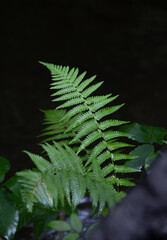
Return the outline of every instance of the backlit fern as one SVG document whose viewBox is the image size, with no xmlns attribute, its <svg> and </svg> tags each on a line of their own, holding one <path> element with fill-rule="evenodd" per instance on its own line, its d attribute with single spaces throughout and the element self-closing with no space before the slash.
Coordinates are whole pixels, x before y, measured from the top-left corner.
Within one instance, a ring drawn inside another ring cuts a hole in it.
<svg viewBox="0 0 167 240">
<path fill-rule="evenodd" d="M 43 142 L 42 146 L 45 151 L 45 155 L 49 157 L 49 161 L 43 157 L 29 153 L 28 154 L 38 169 L 34 171 L 26 170 L 17 174 L 22 177 L 21 181 L 23 188 L 23 194 L 28 207 L 31 211 L 34 203 L 38 202 L 57 209 L 59 198 L 63 206 L 65 198 L 74 209 L 87 192 L 89 192 L 94 207 L 98 207 L 101 211 L 105 205 L 111 206 L 121 198 L 125 194 L 119 191 L 119 186 L 131 186 L 134 184 L 127 178 L 125 178 L 120 174 L 136 172 L 137 170 L 124 165 L 125 161 L 134 158 L 129 154 L 122 152 L 124 148 L 133 146 L 122 141 L 123 138 L 129 137 L 129 134 L 115 130 L 116 127 L 128 122 L 112 119 L 109 116 L 122 107 L 124 105 L 109 106 L 119 96 L 111 96 L 111 94 L 103 96 L 90 96 L 101 86 L 102 82 L 94 84 L 92 84 L 96 76 L 84 80 L 86 72 L 79 75 L 79 70 L 74 68 L 64 67 L 40 62 L 44 65 L 51 71 L 52 77 L 51 89 L 55 91 L 52 95 L 53 101 L 61 103 L 55 110 L 44 111 L 45 117 L 44 124 L 48 125 L 44 130 L 42 136 L 46 137 Z"/>
<path fill-rule="evenodd" d="M 54 97 L 53 101 L 58 101 L 65 102 L 56 108 L 59 109 L 66 109 L 66 114 L 64 111 L 64 116 L 62 117 L 61 122 L 66 120 L 68 123 L 63 136 L 68 138 L 71 133 L 72 139 L 69 143 L 79 143 L 77 152 L 78 154 L 82 151 L 91 147 L 90 153 L 87 159 L 86 165 L 89 165 L 89 169 L 92 169 L 92 162 L 99 165 L 107 163 L 104 169 L 102 167 L 101 172 L 104 177 L 113 171 L 114 180 L 117 172 L 127 173 L 137 171 L 133 169 L 125 167 L 120 167 L 117 161 L 130 159 L 133 157 L 128 154 L 124 154 L 120 153 L 120 149 L 126 147 L 131 147 L 132 145 L 119 141 L 118 139 L 124 137 L 128 137 L 129 134 L 113 130 L 117 126 L 127 123 L 126 121 L 112 120 L 114 119 L 105 120 L 101 120 L 105 117 L 107 117 L 122 107 L 123 104 L 115 106 L 106 106 L 118 97 L 116 96 L 111 97 L 111 93 L 105 96 L 90 96 L 93 92 L 101 86 L 102 82 L 94 84 L 90 86 L 89 85 L 95 78 L 95 76 L 85 80 L 84 79 L 86 72 L 85 72 L 78 76 L 79 70 L 72 68 L 69 72 L 69 67 L 55 66 L 53 64 L 43 63 L 51 72 L 53 81 L 50 88 L 57 91 L 51 95 Z M 53 130 L 49 132 L 52 134 L 54 139 L 58 139 L 59 135 Z M 97 143 L 92 147 L 93 142 Z M 58 115 L 58 112 L 54 113 Z"/>
</svg>

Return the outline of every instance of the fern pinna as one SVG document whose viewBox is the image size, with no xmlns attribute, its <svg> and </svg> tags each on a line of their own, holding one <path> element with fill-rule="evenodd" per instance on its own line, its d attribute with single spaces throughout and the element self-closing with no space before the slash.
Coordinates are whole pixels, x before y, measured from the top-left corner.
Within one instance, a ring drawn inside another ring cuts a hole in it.
<svg viewBox="0 0 167 240">
<path fill-rule="evenodd" d="M 92 200 L 93 206 L 101 210 L 106 205 L 111 206 L 125 194 L 119 191 L 119 186 L 132 186 L 133 184 L 130 180 L 122 177 L 120 173 L 129 173 L 138 171 L 138 170 L 125 166 L 124 162 L 133 158 L 130 154 L 122 153 L 122 149 L 133 145 L 118 140 L 130 135 L 116 130 L 115 127 L 128 123 L 125 121 L 115 120 L 109 118 L 111 114 L 121 108 L 123 104 L 114 106 L 107 106 L 118 97 L 110 94 L 103 96 L 91 96 L 92 93 L 101 86 L 102 82 L 90 85 L 94 81 L 95 76 L 84 80 L 86 72 L 79 75 L 79 70 L 74 68 L 64 67 L 41 62 L 44 65 L 51 71 L 52 77 L 52 90 L 57 90 L 52 95 L 54 101 L 62 103 L 54 110 L 44 111 L 45 117 L 45 124 L 50 125 L 44 129 L 43 136 L 49 136 L 44 141 L 43 148 L 51 161 L 48 161 L 42 157 L 28 153 L 38 169 L 34 171 L 26 170 L 17 174 L 22 177 L 21 181 L 23 188 L 23 194 L 29 208 L 32 209 L 34 203 L 39 202 L 47 205 L 56 207 L 59 199 L 64 203 L 65 197 L 69 204 L 75 208 L 86 192 L 89 192 Z M 46 143 L 52 141 L 52 143 Z"/>
</svg>

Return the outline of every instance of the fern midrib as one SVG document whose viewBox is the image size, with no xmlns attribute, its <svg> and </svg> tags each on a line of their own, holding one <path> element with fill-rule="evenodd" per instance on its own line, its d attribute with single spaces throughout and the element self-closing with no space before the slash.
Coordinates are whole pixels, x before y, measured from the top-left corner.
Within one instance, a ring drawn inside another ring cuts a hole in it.
<svg viewBox="0 0 167 240">
<path fill-rule="evenodd" d="M 98 127 L 98 131 L 99 131 L 103 140 L 107 147 L 107 150 L 111 155 L 112 153 L 109 148 L 108 142 L 106 141 L 104 137 L 104 133 L 102 131 L 99 126 L 100 126 L 100 124 L 98 120 L 97 118 L 96 120 L 95 113 L 94 115 L 86 99 L 78 89 L 73 83 L 71 83 L 70 79 L 67 77 L 69 76 L 64 76 L 61 71 L 57 70 L 58 73 L 59 71 L 59 73 L 63 78 L 65 77 L 66 79 L 67 80 L 68 80 L 71 86 L 71 87 L 75 88 L 76 92 L 78 92 L 79 95 L 83 101 L 85 106 L 86 106 L 93 117 L 94 120 Z M 113 175 L 112 173 L 113 177 L 115 177 L 116 179 L 117 176 L 115 171 L 113 169 Z M 110 159 L 111 159 L 111 163 L 114 167 L 115 165 L 113 159 L 112 161 L 112 156 Z"/>
</svg>

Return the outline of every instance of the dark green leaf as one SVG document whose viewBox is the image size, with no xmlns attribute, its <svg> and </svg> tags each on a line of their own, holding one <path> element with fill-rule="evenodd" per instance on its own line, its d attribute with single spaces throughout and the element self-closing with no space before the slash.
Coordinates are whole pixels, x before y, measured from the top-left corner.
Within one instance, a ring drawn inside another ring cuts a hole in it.
<svg viewBox="0 0 167 240">
<path fill-rule="evenodd" d="M 152 145 L 148 144 L 144 144 L 142 145 L 141 145 L 134 149 L 131 153 L 132 156 L 136 156 L 136 158 L 128 161 L 125 163 L 125 167 L 126 166 L 134 168 L 140 169 L 144 166 L 145 166 L 146 157 L 147 159 L 149 155 L 150 157 L 154 152 L 154 147 Z"/>
<path fill-rule="evenodd" d="M 78 214 L 73 213 L 70 217 L 71 224 L 73 229 L 77 232 L 80 233 L 82 230 L 83 225 L 80 219 L 77 215 Z"/>
<path fill-rule="evenodd" d="M 8 160 L 1 156 L 0 157 L 0 181 L 1 183 L 4 179 L 5 175 L 9 170 L 10 168 L 10 164 Z"/>
<path fill-rule="evenodd" d="M 130 138 L 138 142 L 143 143 L 150 143 L 150 144 L 154 143 L 163 144 L 164 137 L 167 135 L 167 130 L 163 128 L 154 126 L 144 125 L 136 123 L 133 123 L 128 125 L 122 126 L 120 127 L 120 131 L 121 131 L 132 134 L 134 135 L 131 137 Z"/>
<path fill-rule="evenodd" d="M 33 219 L 34 231 L 35 239 L 37 240 L 41 234 L 49 229 L 48 224 L 48 223 L 54 219 L 56 219 L 56 212 L 51 209 L 47 208 L 44 208 L 41 206 L 42 207 L 38 206 L 37 208 L 37 205 L 34 209 L 33 214 Z"/>
<path fill-rule="evenodd" d="M 21 186 L 19 182 L 18 181 L 19 177 L 14 176 L 10 178 L 5 182 L 5 186 L 13 193 L 11 195 L 16 204 L 20 207 L 18 207 L 19 215 L 19 222 L 17 228 L 17 230 L 21 229 L 24 226 L 29 223 L 32 217 L 32 214 L 29 212 L 28 211 L 23 200 L 21 193 Z"/>
<path fill-rule="evenodd" d="M 54 229 L 58 231 L 70 231 L 71 229 L 71 228 L 68 223 L 64 221 L 60 221 L 56 220 L 57 221 L 52 221 L 48 223 L 48 225 L 49 227 Z"/>
<path fill-rule="evenodd" d="M 21 185 L 18 180 L 20 178 L 16 176 L 14 176 L 10 178 L 5 182 L 5 186 L 12 192 L 12 196 L 14 200 L 17 204 L 23 203 L 23 199 L 21 193 Z"/>
<path fill-rule="evenodd" d="M 32 217 L 32 213 L 28 212 L 27 208 L 25 207 L 19 207 L 19 220 L 17 230 L 21 229 L 23 227 L 29 223 L 31 221 Z"/>
<path fill-rule="evenodd" d="M 4 237 L 8 240 L 12 240 L 17 228 L 19 219 L 19 213 L 14 201 L 13 200 L 10 193 L 5 190 L 6 189 L 1 189 L 0 192 L 0 235 Z"/>
</svg>

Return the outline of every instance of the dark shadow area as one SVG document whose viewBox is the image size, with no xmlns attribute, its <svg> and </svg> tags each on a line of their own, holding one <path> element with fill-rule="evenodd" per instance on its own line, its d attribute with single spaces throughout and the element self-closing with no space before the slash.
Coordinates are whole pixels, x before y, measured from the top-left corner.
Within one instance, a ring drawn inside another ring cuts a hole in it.
<svg viewBox="0 0 167 240">
<path fill-rule="evenodd" d="M 0 78 L 1 113 L 0 124 L 1 128 L 0 141 L 0 155 L 9 159 L 12 165 L 12 173 L 31 166 L 31 162 L 22 151 L 23 150 L 39 153 L 41 148 L 36 144 L 41 140 L 35 137 L 41 133 L 43 116 L 38 109 L 49 109 L 57 106 L 51 100 L 49 86 L 51 81 L 49 71 L 39 64 L 39 60 L 72 67 L 79 67 L 80 72 L 87 70 L 89 76 L 97 74 L 97 81 L 104 81 L 100 91 L 99 95 L 110 93 L 121 95 L 114 103 L 127 103 L 114 117 L 119 119 L 159 126 L 167 128 L 166 94 L 167 84 L 167 10 L 165 1 L 158 1 L 150 3 L 146 1 L 114 1 L 86 0 L 82 1 L 70 0 L 50 0 L 46 1 L 40 0 L 19 0 L 11 2 L 6 2 L 2 10 L 3 20 L 2 18 L 1 38 L 2 44 Z"/>
</svg>

